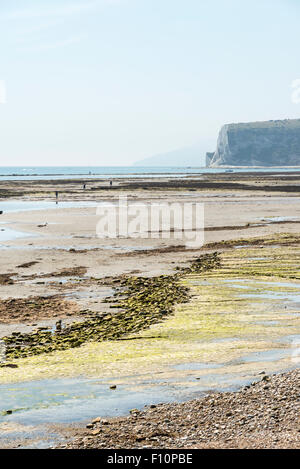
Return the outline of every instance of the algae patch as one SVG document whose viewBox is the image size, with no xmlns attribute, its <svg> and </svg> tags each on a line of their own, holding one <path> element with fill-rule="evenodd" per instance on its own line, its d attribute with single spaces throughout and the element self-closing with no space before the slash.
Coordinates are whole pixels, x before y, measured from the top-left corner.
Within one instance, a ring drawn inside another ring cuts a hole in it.
<svg viewBox="0 0 300 469">
<path fill-rule="evenodd" d="M 115 298 L 120 298 L 118 303 L 110 307 L 123 310 L 114 314 L 105 314 L 91 313 L 91 318 L 85 321 L 74 323 L 68 327 L 53 332 L 48 330 L 24 334 L 17 332 L 2 339 L 6 347 L 6 357 L 11 359 L 47 353 L 59 350 L 66 350 L 70 348 L 78 347 L 85 343 L 93 341 L 104 341 L 117 339 L 127 334 L 137 332 L 161 321 L 173 312 L 176 304 L 188 301 L 188 288 L 179 283 L 180 273 L 172 275 L 149 278 L 135 277 L 120 280 L 120 289 L 115 294 Z M 217 253 L 203 256 L 192 263 L 190 267 L 184 269 L 184 273 L 206 271 L 219 265 L 219 259 Z"/>
</svg>

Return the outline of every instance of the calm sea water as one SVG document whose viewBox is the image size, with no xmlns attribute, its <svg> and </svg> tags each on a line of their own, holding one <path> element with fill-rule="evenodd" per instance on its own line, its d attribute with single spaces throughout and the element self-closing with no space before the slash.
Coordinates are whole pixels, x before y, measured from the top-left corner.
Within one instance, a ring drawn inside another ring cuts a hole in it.
<svg viewBox="0 0 300 469">
<path fill-rule="evenodd" d="M 0 180 L 27 180 L 37 179 L 39 180 L 52 178 L 53 179 L 76 178 L 101 178 L 105 179 L 114 178 L 124 178 L 129 176 L 139 178 L 144 177 L 178 177 L 191 174 L 220 173 L 228 171 L 222 168 L 182 167 L 178 166 L 170 167 L 150 167 L 128 166 L 101 166 L 97 167 L 91 166 L 44 166 L 18 167 L 0 166 Z M 291 168 L 281 167 L 275 168 L 246 168 L 229 170 L 232 172 L 262 172 L 285 172 L 299 171 L 299 167 Z"/>
</svg>

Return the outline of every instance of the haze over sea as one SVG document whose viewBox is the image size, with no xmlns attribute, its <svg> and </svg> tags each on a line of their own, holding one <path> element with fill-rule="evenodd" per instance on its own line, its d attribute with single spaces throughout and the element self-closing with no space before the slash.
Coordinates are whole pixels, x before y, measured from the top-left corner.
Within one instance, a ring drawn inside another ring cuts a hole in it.
<svg viewBox="0 0 300 469">
<path fill-rule="evenodd" d="M 144 167 L 134 166 L 34 166 L 27 167 L 23 166 L 0 166 L 0 180 L 20 180 L 41 179 L 87 178 L 102 178 L 107 179 L 112 178 L 141 177 L 178 177 L 191 174 L 220 173 L 227 171 L 236 172 L 289 172 L 298 171 L 299 167 L 263 167 L 232 168 L 228 169 L 224 168 L 209 168 L 190 166 L 169 166 L 165 167 L 159 166 Z"/>
</svg>

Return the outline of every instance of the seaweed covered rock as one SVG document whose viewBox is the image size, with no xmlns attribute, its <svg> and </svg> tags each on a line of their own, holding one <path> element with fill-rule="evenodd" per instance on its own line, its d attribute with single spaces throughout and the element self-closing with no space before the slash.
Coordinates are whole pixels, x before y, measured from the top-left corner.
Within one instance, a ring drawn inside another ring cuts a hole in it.
<svg viewBox="0 0 300 469">
<path fill-rule="evenodd" d="M 132 277 L 121 279 L 115 292 L 111 308 L 117 308 L 118 312 L 110 313 L 103 313 L 83 312 L 90 315 L 89 319 L 80 322 L 76 322 L 63 329 L 59 320 L 54 331 L 43 328 L 39 328 L 34 332 L 24 334 L 17 332 L 2 338 L 6 348 L 6 357 L 11 359 L 47 353 L 57 350 L 64 350 L 77 347 L 87 342 L 110 340 L 118 340 L 123 336 L 143 330 L 163 320 L 174 312 L 176 304 L 188 302 L 189 298 L 189 289 L 181 284 L 180 279 L 185 274 L 210 270 L 220 265 L 220 260 L 217 253 L 202 256 L 192 261 L 189 267 L 181 269 L 173 275 L 163 275 L 156 277 Z"/>
</svg>

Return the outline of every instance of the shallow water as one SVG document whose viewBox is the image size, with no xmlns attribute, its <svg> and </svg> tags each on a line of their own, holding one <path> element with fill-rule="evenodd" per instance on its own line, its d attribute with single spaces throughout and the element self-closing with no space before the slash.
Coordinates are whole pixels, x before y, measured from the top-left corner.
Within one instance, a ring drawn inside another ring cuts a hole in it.
<svg viewBox="0 0 300 469">
<path fill-rule="evenodd" d="M 276 216 L 272 217 L 267 217 L 262 219 L 262 221 L 266 221 L 270 223 L 286 222 L 293 221 L 299 221 L 300 219 L 299 217 L 281 216 Z"/>
<path fill-rule="evenodd" d="M 284 359 L 292 356 L 292 350 L 288 348 L 289 349 L 274 349 L 266 351 L 259 352 L 255 352 L 245 356 L 240 357 L 227 363 L 231 365 L 236 364 L 252 363 L 263 362 L 276 361 Z"/>
<path fill-rule="evenodd" d="M 97 201 L 93 202 L 60 202 L 56 203 L 56 201 L 18 201 L 0 201 L 0 209 L 5 213 L 20 212 L 24 211 L 41 210 L 55 209 L 64 208 L 96 207 L 99 203 Z M 105 203 L 102 202 L 101 205 Z"/>
<path fill-rule="evenodd" d="M 220 369 L 226 364 L 220 364 L 192 363 L 179 365 L 172 368 L 179 370 L 191 370 L 191 373 L 176 376 L 165 380 L 146 378 L 136 384 L 124 385 L 119 385 L 117 379 L 104 380 L 83 378 L 46 380 L 4 385 L 0 386 L 1 399 L 0 404 L 0 424 L 24 425 L 24 430 L 17 432 L 12 432 L 7 435 L 0 433 L 0 445 L 8 436 L 10 441 L 20 438 L 24 440 L 19 447 L 42 448 L 57 444 L 62 440 L 61 436 L 54 431 L 51 435 L 46 430 L 48 424 L 57 424 L 84 423 L 98 416 L 107 417 L 126 415 L 133 408 L 142 409 L 145 405 L 172 402 L 182 402 L 190 399 L 199 398 L 210 390 L 229 391 L 234 391 L 262 378 L 257 374 L 249 372 L 242 374 L 238 371 L 229 373 L 220 373 Z M 231 365 L 238 365 L 249 361 L 262 361 L 266 367 L 266 362 L 283 358 L 287 355 L 288 350 L 280 350 L 248 355 L 239 360 L 235 360 Z M 207 373 L 198 377 L 195 373 L 200 370 L 207 370 Z M 109 389 L 111 384 L 117 384 L 116 390 Z M 8 416 L 7 411 L 11 412 Z"/>
<path fill-rule="evenodd" d="M 141 409 L 146 405 L 167 402 L 180 402 L 200 397 L 211 390 L 228 391 L 235 391 L 253 382 L 261 379 L 260 373 L 249 370 L 241 373 L 239 369 L 240 364 L 260 362 L 264 370 L 268 373 L 268 363 L 283 360 L 291 356 L 291 349 L 275 349 L 269 351 L 253 353 L 227 363 L 220 364 L 210 363 L 188 363 L 172 366 L 175 375 L 168 378 L 155 378 L 151 376 L 144 376 L 129 377 L 129 384 L 119 384 L 117 379 L 90 379 L 82 377 L 66 379 L 52 379 L 3 385 L 0 386 L 0 424 L 19 424 L 24 425 L 23 431 L 0 435 L 0 444 L 7 438 L 11 441 L 20 438 L 24 440 L 19 447 L 41 448 L 59 444 L 62 440 L 61 436 L 53 431 L 52 435 L 45 430 L 48 424 L 67 424 L 74 423 L 83 424 L 98 416 L 107 417 L 126 415 L 133 408 Z M 291 360 L 288 367 L 286 362 L 277 368 L 281 371 L 297 367 Z M 221 372 L 224 366 L 231 367 L 231 372 Z M 110 384 L 117 384 L 117 389 L 110 389 Z M 292 338 L 286 337 L 287 343 L 293 343 Z M 197 377 L 197 371 L 201 371 L 201 376 Z"/>
<path fill-rule="evenodd" d="M 130 392 L 126 386 L 118 386 L 116 390 L 110 390 L 108 382 L 92 379 L 80 378 L 76 379 L 69 379 L 47 380 L 9 385 L 1 385 L 1 401 L 0 421 L 11 419 L 27 425 L 35 425 L 41 423 L 66 423 L 83 420 L 95 417 L 95 412 L 102 416 L 113 416 L 129 412 L 130 409 L 143 406 L 148 402 L 156 402 L 168 401 L 171 397 L 170 391 L 151 387 L 140 392 Z M 5 410 L 14 410 L 11 415 L 1 415 Z"/>
<path fill-rule="evenodd" d="M 56 179 L 70 179 L 80 178 L 86 180 L 90 178 L 112 179 L 115 178 L 137 178 L 160 177 L 180 177 L 194 174 L 199 175 L 207 173 L 222 173 L 227 172 L 225 168 L 210 168 L 195 166 L 166 166 L 168 167 L 158 166 L 147 167 L 139 166 L 111 166 L 99 167 L 95 166 L 81 167 L 66 167 L 62 166 L 50 167 L 2 167 L 0 169 L 0 180 L 33 180 Z M 238 172 L 279 172 L 286 173 L 300 170 L 298 167 L 293 168 L 287 167 L 267 167 L 265 168 L 234 168 L 229 170 L 233 173 Z"/>
<path fill-rule="evenodd" d="M 300 344 L 300 334 L 292 334 L 280 338 L 278 341 L 284 344 L 288 344 L 294 346 L 294 348 L 299 348 Z"/>
<path fill-rule="evenodd" d="M 110 297 L 114 294 L 114 289 L 109 287 L 95 288 L 97 289 L 92 288 L 84 290 L 76 290 L 71 292 L 67 292 L 63 295 L 67 298 L 78 299 L 78 300 L 83 299 L 89 299 L 91 298 L 99 300 L 99 301 L 106 298 L 106 297 Z"/>
<path fill-rule="evenodd" d="M 123 415 L 133 408 L 141 408 L 146 404 L 153 404 L 161 402 L 183 401 L 201 396 L 201 394 L 213 390 L 232 391 L 261 378 L 258 374 L 263 370 L 267 373 L 273 372 L 276 363 L 276 370 L 284 371 L 298 366 L 297 357 L 299 351 L 300 335 L 292 334 L 275 339 L 273 349 L 250 353 L 246 354 L 227 362 L 225 356 L 223 363 L 205 363 L 201 362 L 183 363 L 169 367 L 170 374 L 164 375 L 154 374 L 141 376 L 120 376 L 120 383 L 115 379 L 92 379 L 82 377 L 66 379 L 52 379 L 5 385 L 0 385 L 0 422 L 14 422 L 19 424 L 39 426 L 53 423 L 66 424 L 73 422 L 84 422 L 96 417 Z M 224 281 L 217 279 L 218 284 L 232 288 L 240 298 L 263 299 L 266 305 L 265 312 L 272 310 L 275 306 L 283 310 L 285 306 L 296 313 L 300 299 L 299 284 L 287 281 L 275 282 L 233 278 Z M 34 447 L 43 447 L 48 445 L 32 433 L 24 431 L 22 436 L 37 438 L 36 442 L 29 444 Z M 195 285 L 213 285 L 214 281 L 207 282 L 195 280 Z M 218 338 L 216 341 L 232 341 L 234 347 L 235 337 Z M 269 328 L 278 326 L 270 316 Z M 112 390 L 108 387 L 112 384 L 116 384 L 118 389 Z M 271 287 L 275 288 L 280 287 L 281 291 L 271 291 Z M 59 436 L 53 435 L 54 442 L 59 441 Z M 251 301 L 250 307 L 255 309 L 255 301 Z M 10 415 L 5 414 L 7 410 L 13 411 Z M 260 288 L 257 292 L 253 293 L 254 288 Z M 93 292 L 83 292 L 89 295 Z"/>
<path fill-rule="evenodd" d="M 299 293 L 287 292 L 276 292 L 271 290 L 267 290 L 263 292 L 260 291 L 256 293 L 242 294 L 239 296 L 242 298 L 252 298 L 273 300 L 278 299 L 286 300 L 290 302 L 293 302 L 300 303 L 300 291 Z"/>
<path fill-rule="evenodd" d="M 26 249 L 33 250 L 53 250 L 57 251 L 61 250 L 68 251 L 71 249 L 80 250 L 90 251 L 97 250 L 110 250 L 122 253 L 134 252 L 143 251 L 149 251 L 154 250 L 162 246 L 150 245 L 152 246 L 139 246 L 105 245 L 101 244 L 87 245 L 81 244 L 77 245 L 73 244 L 63 245 L 38 245 L 31 243 L 27 244 L 17 245 L 9 245 L 1 244 L 0 247 L 2 249 L 14 249 L 22 250 Z M 12 241 L 15 239 L 26 237 L 36 237 L 36 235 L 27 233 L 23 233 L 15 230 L 10 230 L 13 232 L 11 237 L 2 241 L 4 242 L 8 241 Z M 14 237 L 14 233 L 20 233 L 20 236 Z"/>
<path fill-rule="evenodd" d="M 73 283 L 78 282 L 78 283 L 85 279 L 85 277 L 73 276 L 66 276 L 64 277 L 43 277 L 36 279 L 21 280 L 22 283 L 30 285 L 53 283 L 54 284 L 61 284 L 63 285 L 71 282 Z"/>
<path fill-rule="evenodd" d="M 223 366 L 222 364 L 204 363 L 184 363 L 182 364 L 181 364 L 173 366 L 174 369 L 181 370 L 201 370 L 210 369 L 219 368 Z"/>
<path fill-rule="evenodd" d="M 232 288 L 246 291 L 249 290 L 249 292 L 247 293 L 242 292 L 238 294 L 239 298 L 259 299 L 272 300 L 280 300 L 285 301 L 285 306 L 287 307 L 289 303 L 300 303 L 300 289 L 298 283 L 288 282 L 277 282 L 260 281 L 256 280 L 252 282 L 247 279 L 227 279 L 223 280 L 219 280 L 219 283 L 228 285 Z M 270 289 L 267 287 L 280 288 L 284 291 L 279 291 Z M 284 290 L 285 288 L 290 290 Z M 258 289 L 254 292 L 252 291 Z"/>
</svg>

